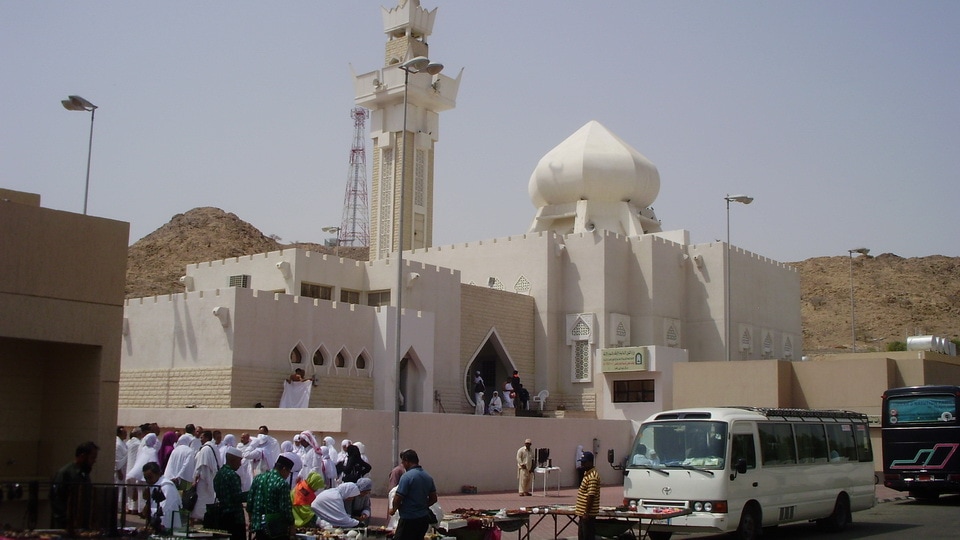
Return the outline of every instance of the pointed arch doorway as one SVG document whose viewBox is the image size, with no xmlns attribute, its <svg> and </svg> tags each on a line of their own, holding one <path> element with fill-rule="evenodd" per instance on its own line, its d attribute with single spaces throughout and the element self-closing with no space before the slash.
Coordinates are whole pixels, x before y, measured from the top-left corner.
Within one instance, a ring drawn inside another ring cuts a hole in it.
<svg viewBox="0 0 960 540">
<path fill-rule="evenodd" d="M 502 393 L 503 383 L 516 367 L 494 327 L 487 335 L 468 363 L 464 378 L 464 387 L 467 397 L 467 401 L 471 407 L 476 405 L 473 391 L 475 374 L 479 371 L 485 385 L 484 399 L 488 404 L 494 390 L 498 390 Z"/>
<path fill-rule="evenodd" d="M 419 412 L 425 412 L 423 390 L 426 377 L 426 372 L 415 351 L 411 348 L 404 356 L 400 364 L 400 373 L 399 386 L 402 398 L 400 408 L 401 411 Z"/>
</svg>

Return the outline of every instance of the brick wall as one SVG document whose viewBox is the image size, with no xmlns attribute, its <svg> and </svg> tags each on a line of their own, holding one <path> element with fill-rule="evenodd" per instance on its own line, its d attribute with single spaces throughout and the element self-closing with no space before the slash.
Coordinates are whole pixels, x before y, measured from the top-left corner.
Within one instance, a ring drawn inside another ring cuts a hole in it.
<svg viewBox="0 0 960 540">
<path fill-rule="evenodd" d="M 461 288 L 461 344 L 460 373 L 465 373 L 474 352 L 479 349 L 490 330 L 494 328 L 516 367 L 523 374 L 533 374 L 535 370 L 534 341 L 535 299 L 529 296 L 482 287 L 463 284 Z M 474 409 L 465 398 L 460 387 L 446 388 L 438 388 L 441 394 L 446 412 L 470 412 Z M 503 381 L 496 381 L 495 383 L 498 389 Z"/>
<path fill-rule="evenodd" d="M 282 382 L 290 373 L 270 369 L 232 368 L 199 368 L 188 370 L 174 370 L 125 371 L 120 374 L 120 408 L 174 408 L 193 407 L 204 408 L 253 407 L 257 402 L 266 407 L 278 407 L 283 389 Z M 319 375 L 318 385 L 311 394 L 310 407 L 319 409 L 323 407 L 373 409 L 373 379 L 365 375 L 347 374 Z"/>
</svg>

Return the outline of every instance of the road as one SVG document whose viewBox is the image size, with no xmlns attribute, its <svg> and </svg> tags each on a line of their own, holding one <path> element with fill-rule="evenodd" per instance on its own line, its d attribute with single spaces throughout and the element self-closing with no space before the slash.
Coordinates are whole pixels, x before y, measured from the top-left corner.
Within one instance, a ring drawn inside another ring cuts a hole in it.
<svg viewBox="0 0 960 540">
<path fill-rule="evenodd" d="M 936 503 L 917 502 L 911 499 L 882 503 L 869 510 L 853 513 L 853 523 L 840 533 L 832 533 L 820 532 L 814 523 L 801 523 L 764 529 L 764 540 L 789 540 L 802 539 L 847 540 L 867 538 L 889 540 L 909 538 L 928 540 L 948 539 L 952 540 L 957 539 L 960 529 L 960 496 L 942 496 Z M 674 540 L 695 539 L 718 539 L 730 537 L 723 535 L 674 535 Z"/>
</svg>

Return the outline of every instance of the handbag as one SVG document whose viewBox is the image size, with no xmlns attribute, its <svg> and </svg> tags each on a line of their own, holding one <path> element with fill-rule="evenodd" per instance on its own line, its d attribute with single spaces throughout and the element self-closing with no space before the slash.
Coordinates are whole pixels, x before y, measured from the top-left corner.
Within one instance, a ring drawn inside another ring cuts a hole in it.
<svg viewBox="0 0 960 540">
<path fill-rule="evenodd" d="M 224 524 L 222 506 L 218 500 L 213 503 L 206 505 L 206 511 L 203 517 L 203 528 L 208 529 L 214 529 L 221 530 L 225 529 Z"/>
<path fill-rule="evenodd" d="M 193 511 L 197 503 L 198 499 L 197 489 L 196 484 L 192 484 L 183 491 L 181 504 L 183 509 Z"/>
</svg>

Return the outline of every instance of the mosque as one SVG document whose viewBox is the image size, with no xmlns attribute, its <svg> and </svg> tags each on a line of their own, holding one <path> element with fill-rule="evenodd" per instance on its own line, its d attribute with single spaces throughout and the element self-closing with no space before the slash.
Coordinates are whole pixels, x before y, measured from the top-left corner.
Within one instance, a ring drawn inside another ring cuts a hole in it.
<svg viewBox="0 0 960 540">
<path fill-rule="evenodd" d="M 479 371 L 486 383 L 486 400 L 517 369 L 537 408 L 600 419 L 636 419 L 671 406 L 674 364 L 724 359 L 729 345 L 731 359 L 790 358 L 802 348 L 799 274 L 791 267 L 720 243 L 690 244 L 687 230 L 664 231 L 652 208 L 662 183 L 656 165 L 597 121 L 589 122 L 539 159 L 528 182 L 535 211 L 529 230 L 510 237 L 442 247 L 432 246 L 434 166 L 440 112 L 453 108 L 461 79 L 425 72 L 409 74 L 406 123 L 403 116 L 405 72 L 399 66 L 410 58 L 429 55 L 427 40 L 436 14 L 409 0 L 383 12 L 386 48 L 384 67 L 355 77 L 356 103 L 371 110 L 372 165 L 370 262 L 361 262 L 295 249 L 190 265 L 183 276 L 184 294 L 130 300 L 126 304 L 119 407 L 277 407 L 280 398 L 279 381 L 298 365 L 319 380 L 309 406 L 391 410 L 397 398 L 409 412 L 473 412 L 472 377 Z M 398 316 L 403 355 L 399 371 L 395 369 Z M 404 247 L 402 270 L 397 270 L 396 243 L 402 234 Z"/>
</svg>

